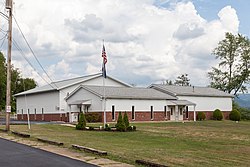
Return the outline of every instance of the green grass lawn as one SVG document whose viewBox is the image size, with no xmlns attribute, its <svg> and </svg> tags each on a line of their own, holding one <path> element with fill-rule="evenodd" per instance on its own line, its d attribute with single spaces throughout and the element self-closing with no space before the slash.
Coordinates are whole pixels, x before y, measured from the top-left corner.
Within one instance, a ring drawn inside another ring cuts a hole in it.
<svg viewBox="0 0 250 167">
<path fill-rule="evenodd" d="M 71 127 L 67 127 L 59 125 L 32 125 L 30 131 L 27 130 L 27 126 L 21 125 L 12 125 L 10 130 L 29 133 L 34 137 L 39 137 L 64 142 L 67 148 L 74 144 L 82 145 L 105 151 L 111 154 L 107 157 L 113 159 L 133 164 L 136 159 L 142 159 L 161 164 L 172 166 L 250 166 L 250 122 L 244 121 L 237 123 L 230 121 L 203 121 L 201 122 L 196 122 L 176 123 L 172 122 L 160 123 L 140 123 L 134 124 L 137 128 L 137 132 L 128 132 L 124 133 L 118 132 L 94 131 L 78 131 Z"/>
</svg>

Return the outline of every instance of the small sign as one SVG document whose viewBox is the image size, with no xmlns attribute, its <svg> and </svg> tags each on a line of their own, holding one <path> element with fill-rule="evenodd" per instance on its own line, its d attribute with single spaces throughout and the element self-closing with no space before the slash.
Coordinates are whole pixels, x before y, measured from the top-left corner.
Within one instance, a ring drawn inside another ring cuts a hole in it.
<svg viewBox="0 0 250 167">
<path fill-rule="evenodd" d="M 11 106 L 7 106 L 6 108 L 6 112 L 10 113 L 11 111 Z"/>
</svg>

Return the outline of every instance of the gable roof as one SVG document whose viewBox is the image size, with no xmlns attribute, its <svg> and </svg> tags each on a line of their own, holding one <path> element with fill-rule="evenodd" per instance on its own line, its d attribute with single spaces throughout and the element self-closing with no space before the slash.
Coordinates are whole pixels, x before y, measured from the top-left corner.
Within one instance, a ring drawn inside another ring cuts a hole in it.
<svg viewBox="0 0 250 167">
<path fill-rule="evenodd" d="M 112 99 L 144 99 L 171 100 L 176 100 L 177 98 L 173 96 L 161 92 L 154 89 L 148 88 L 127 87 L 119 87 L 105 86 L 105 98 Z M 104 94 L 104 88 L 101 86 L 97 86 L 81 85 L 76 89 L 68 96 L 65 98 L 66 100 L 70 98 L 72 96 L 80 89 L 84 89 L 100 97 L 101 98 L 103 98 Z"/>
<path fill-rule="evenodd" d="M 51 83 L 40 87 L 37 87 L 33 89 L 23 92 L 13 95 L 15 96 L 19 96 L 23 95 L 39 93 L 44 92 L 57 91 L 70 86 L 81 83 L 81 82 L 85 82 L 92 79 L 103 76 L 102 75 L 102 73 L 98 73 L 96 74 L 88 75 L 74 78 L 70 79 L 63 80 L 54 82 Z M 123 82 L 117 79 L 113 78 L 109 76 L 106 77 L 120 83 L 121 84 L 128 87 L 132 87 L 130 85 Z"/>
<path fill-rule="evenodd" d="M 234 96 L 225 92 L 209 87 L 203 87 L 185 86 L 168 85 L 154 84 L 153 84 L 149 86 L 149 87 L 169 94 L 175 96 L 196 96 L 213 97 L 234 97 Z"/>
</svg>

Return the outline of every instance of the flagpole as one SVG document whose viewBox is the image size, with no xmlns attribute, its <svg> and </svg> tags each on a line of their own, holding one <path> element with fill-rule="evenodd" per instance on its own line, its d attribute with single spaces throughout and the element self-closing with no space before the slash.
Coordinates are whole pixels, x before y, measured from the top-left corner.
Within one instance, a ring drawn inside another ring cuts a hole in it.
<svg viewBox="0 0 250 167">
<path fill-rule="evenodd" d="M 105 129 L 106 121 L 106 96 L 105 98 L 106 94 L 105 96 L 106 89 L 105 91 L 105 78 L 103 75 L 103 104 L 104 118 L 104 127 Z"/>
<path fill-rule="evenodd" d="M 103 62 L 102 68 L 103 82 L 103 105 L 104 119 L 103 124 L 104 122 L 104 127 L 105 129 L 106 121 L 106 96 L 105 83 L 106 73 L 106 69 L 105 65 L 107 61 L 106 56 L 106 54 L 104 46 L 104 38 L 103 41 L 103 48 L 102 52 Z"/>
</svg>

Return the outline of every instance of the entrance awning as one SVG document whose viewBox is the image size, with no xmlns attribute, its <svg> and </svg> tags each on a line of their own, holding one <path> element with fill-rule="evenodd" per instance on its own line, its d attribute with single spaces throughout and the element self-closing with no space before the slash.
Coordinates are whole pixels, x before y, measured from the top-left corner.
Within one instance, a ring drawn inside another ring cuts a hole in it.
<svg viewBox="0 0 250 167">
<path fill-rule="evenodd" d="M 172 100 L 168 102 L 171 102 L 167 105 L 179 105 L 188 106 L 192 105 L 195 106 L 196 104 L 187 100 Z"/>
<path fill-rule="evenodd" d="M 70 103 L 67 104 L 71 105 L 91 105 L 91 100 L 77 100 L 75 101 L 74 101 Z"/>
</svg>

